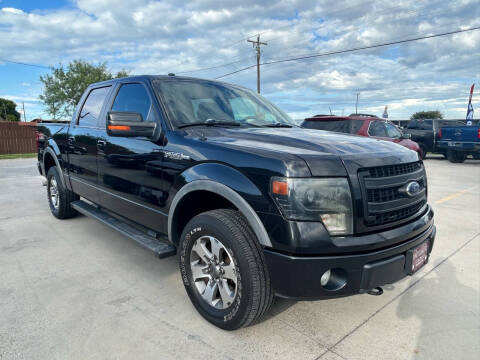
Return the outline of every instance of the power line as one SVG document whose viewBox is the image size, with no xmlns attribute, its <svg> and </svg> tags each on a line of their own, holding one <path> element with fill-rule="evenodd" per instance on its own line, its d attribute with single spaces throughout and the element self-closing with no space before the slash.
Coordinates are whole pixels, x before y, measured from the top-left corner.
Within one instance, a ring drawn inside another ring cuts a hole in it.
<svg viewBox="0 0 480 360">
<path fill-rule="evenodd" d="M 248 56 L 228 63 L 222 64 L 217 65 L 209 67 L 201 68 L 194 69 L 180 72 L 177 72 L 177 74 L 184 74 L 197 72 L 219 68 L 224 67 L 238 63 L 252 58 L 252 56 Z"/>
<path fill-rule="evenodd" d="M 32 64 L 20 62 L 12 61 L 13 60 L 1 59 L 0 57 L 0 62 L 5 62 L 20 65 L 35 67 L 40 68 L 51 69 L 50 67 L 42 65 Z"/>
<path fill-rule="evenodd" d="M 466 29 L 453 31 L 430 35 L 389 42 L 376 44 L 372 45 L 340 50 L 323 53 L 320 53 L 290 58 L 279 60 L 275 60 L 264 62 L 259 65 L 269 65 L 279 63 L 295 61 L 304 60 L 314 58 L 327 56 L 370 49 L 411 42 L 427 39 L 450 35 L 476 30 L 480 29 L 480 26 Z M 239 72 L 247 70 L 255 66 L 256 65 L 251 65 L 235 71 L 219 76 L 214 79 L 219 79 Z"/>
</svg>

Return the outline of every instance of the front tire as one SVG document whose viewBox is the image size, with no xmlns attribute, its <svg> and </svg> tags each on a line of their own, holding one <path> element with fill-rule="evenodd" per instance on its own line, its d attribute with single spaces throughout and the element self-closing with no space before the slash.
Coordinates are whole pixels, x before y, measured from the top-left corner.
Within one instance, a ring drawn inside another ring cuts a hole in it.
<svg viewBox="0 0 480 360">
<path fill-rule="evenodd" d="M 70 191 L 63 186 L 62 180 L 58 172 L 57 168 L 54 166 L 49 169 L 47 176 L 47 193 L 49 206 L 52 213 L 56 218 L 61 219 L 65 219 L 69 218 L 74 217 L 77 213 L 70 204 L 78 199 L 79 201 L 79 196 Z"/>
<path fill-rule="evenodd" d="M 237 211 L 226 209 L 220 209 L 203 213 L 196 216 L 187 224 L 181 236 L 180 253 L 180 270 L 187 293 L 198 312 L 207 320 L 213 324 L 225 330 L 232 330 L 249 325 L 260 319 L 272 304 L 274 296 L 262 249 L 243 215 Z"/>
</svg>

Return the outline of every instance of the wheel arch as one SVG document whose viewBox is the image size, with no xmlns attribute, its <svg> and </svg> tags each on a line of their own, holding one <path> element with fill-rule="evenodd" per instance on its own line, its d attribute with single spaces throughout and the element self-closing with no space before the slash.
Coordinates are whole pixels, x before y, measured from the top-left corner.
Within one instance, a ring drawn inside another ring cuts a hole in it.
<svg viewBox="0 0 480 360">
<path fill-rule="evenodd" d="M 173 199 L 169 210 L 168 219 L 168 235 L 171 242 L 178 245 L 183 228 L 179 229 L 179 219 L 183 207 L 190 203 L 185 201 L 200 193 L 213 195 L 214 199 L 209 198 L 209 201 L 218 201 L 223 202 L 224 207 L 237 209 L 244 215 L 248 223 L 254 232 L 260 244 L 268 247 L 272 246 L 269 236 L 263 224 L 255 211 L 247 201 L 236 191 L 220 182 L 209 179 L 197 179 L 186 184 L 178 191 Z M 186 224 L 187 221 L 183 220 Z"/>
<path fill-rule="evenodd" d="M 62 183 L 62 184 L 65 188 L 65 181 L 62 168 L 60 165 L 59 156 L 60 152 L 58 148 L 55 143 L 55 147 L 57 147 L 57 151 L 55 151 L 53 147 L 52 148 L 50 143 L 49 146 L 44 150 L 43 157 L 43 168 L 45 176 L 47 176 L 48 172 L 48 171 L 52 166 L 56 166 L 60 176 Z"/>
</svg>

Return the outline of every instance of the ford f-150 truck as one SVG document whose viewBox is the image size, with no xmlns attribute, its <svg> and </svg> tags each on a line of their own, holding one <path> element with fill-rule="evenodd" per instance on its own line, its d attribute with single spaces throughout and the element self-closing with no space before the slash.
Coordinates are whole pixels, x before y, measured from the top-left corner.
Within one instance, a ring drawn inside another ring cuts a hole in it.
<svg viewBox="0 0 480 360">
<path fill-rule="evenodd" d="M 181 277 L 191 301 L 202 316 L 219 327 L 231 330 L 253 323 L 267 311 L 275 296 L 307 300 L 330 298 L 369 292 L 414 273 L 426 263 L 433 246 L 436 232 L 431 208 L 427 202 L 427 180 L 424 166 L 415 152 L 394 143 L 351 135 L 304 129 L 296 126 L 288 116 L 265 99 L 245 88 L 220 82 L 173 76 L 133 76 L 92 84 L 84 93 L 69 124 L 39 124 L 38 168 L 47 180 L 48 203 L 54 217 L 65 219 L 80 213 L 93 217 L 143 245 L 161 257 L 172 256 L 178 252 Z"/>
</svg>

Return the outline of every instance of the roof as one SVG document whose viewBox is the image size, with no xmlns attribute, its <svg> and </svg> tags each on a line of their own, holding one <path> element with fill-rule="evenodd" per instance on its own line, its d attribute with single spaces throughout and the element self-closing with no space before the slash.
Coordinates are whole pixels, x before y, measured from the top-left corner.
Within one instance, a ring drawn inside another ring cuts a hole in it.
<svg viewBox="0 0 480 360">
<path fill-rule="evenodd" d="M 137 75 L 120 78 L 117 78 L 94 83 L 90 84 L 89 87 L 96 86 L 108 85 L 113 84 L 119 81 L 124 81 L 126 80 L 134 82 L 134 81 L 157 80 L 166 79 L 170 80 L 174 79 L 179 80 L 192 80 L 208 82 L 212 82 L 229 85 L 230 86 L 234 86 L 238 88 L 246 89 L 245 87 L 221 81 L 209 79 L 205 79 L 192 77 L 172 75 Z"/>
<path fill-rule="evenodd" d="M 350 120 L 351 118 L 347 116 L 343 116 L 327 115 L 315 115 L 315 116 L 308 118 L 303 119 L 306 121 L 319 121 L 338 120 Z"/>
</svg>

